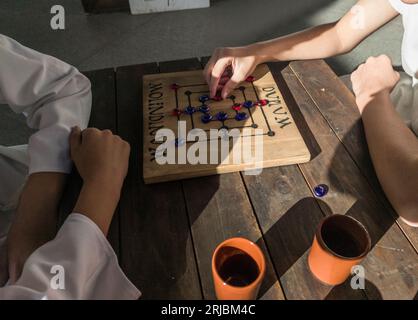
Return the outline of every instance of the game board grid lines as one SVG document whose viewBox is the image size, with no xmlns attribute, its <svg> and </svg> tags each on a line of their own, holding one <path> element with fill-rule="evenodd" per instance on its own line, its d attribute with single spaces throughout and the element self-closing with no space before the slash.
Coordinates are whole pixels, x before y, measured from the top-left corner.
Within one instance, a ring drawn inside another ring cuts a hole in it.
<svg viewBox="0 0 418 320">
<path fill-rule="evenodd" d="M 256 101 L 253 106 L 248 108 L 244 108 L 245 112 L 251 120 L 251 125 L 236 126 L 226 126 L 225 122 L 237 121 L 233 117 L 228 114 L 228 118 L 221 121 L 216 119 L 212 119 L 208 121 L 218 121 L 222 123 L 220 129 L 224 128 L 233 129 L 253 128 L 257 128 L 260 126 L 255 123 L 253 115 L 252 107 L 257 107 L 258 100 L 260 101 L 258 93 L 253 83 L 252 84 L 252 89 L 254 90 L 254 94 L 256 98 Z M 183 94 L 187 95 L 188 106 L 196 106 L 196 111 L 200 111 L 200 108 L 203 106 L 211 107 L 213 105 L 209 105 L 201 101 L 200 105 L 192 103 L 192 95 L 196 94 L 203 95 L 208 95 L 210 91 L 204 90 L 198 91 L 194 91 L 186 90 Z M 241 93 L 244 102 L 250 102 L 246 95 L 245 91 L 247 87 L 241 86 L 236 88 L 226 100 L 231 100 L 232 104 L 229 108 L 233 109 L 236 115 L 240 113 L 232 108 L 237 104 L 237 97 L 233 94 L 237 92 Z M 174 110 L 182 110 L 181 106 L 180 106 L 178 94 L 180 89 L 194 87 L 201 87 L 199 86 L 207 87 L 207 84 L 195 84 L 183 85 L 173 84 L 177 88 L 173 90 L 175 97 L 176 105 Z M 271 136 L 275 134 L 271 129 L 269 122 L 262 107 L 263 106 L 259 106 L 263 115 L 264 119 L 266 125 L 268 130 L 267 134 Z M 199 112 L 194 112 L 189 114 L 192 124 L 192 129 L 196 128 L 195 127 L 194 120 L 194 114 Z M 214 99 L 212 99 L 207 96 L 207 100 L 215 103 L 218 102 Z M 180 112 L 175 115 L 180 122 L 181 118 Z M 218 108 L 214 108 L 214 110 L 218 110 Z M 204 130 L 208 132 L 210 130 Z"/>
</svg>

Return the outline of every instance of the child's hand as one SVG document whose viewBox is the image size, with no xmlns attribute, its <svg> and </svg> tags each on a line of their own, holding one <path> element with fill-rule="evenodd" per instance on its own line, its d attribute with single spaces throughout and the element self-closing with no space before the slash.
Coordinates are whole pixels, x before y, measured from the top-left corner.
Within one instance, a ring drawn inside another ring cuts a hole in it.
<svg viewBox="0 0 418 320">
<path fill-rule="evenodd" d="M 129 144 L 117 136 L 112 134 L 111 130 L 106 130 L 102 131 L 94 128 L 89 128 L 81 132 L 79 128 L 75 126 L 72 130 L 70 138 L 71 156 L 85 184 L 100 186 L 106 185 L 112 187 L 119 192 L 127 173 L 129 160 L 130 148 Z"/>
<path fill-rule="evenodd" d="M 72 129 L 70 140 L 71 156 L 83 180 L 83 186 L 73 212 L 83 214 L 88 217 L 107 235 L 112 218 L 119 199 L 123 183 L 128 171 L 130 148 L 129 144 L 108 130 L 103 131 L 92 128 L 88 128 L 82 132 L 78 127 Z"/>
<path fill-rule="evenodd" d="M 221 95 L 223 99 L 227 98 L 229 94 L 233 91 L 238 84 L 246 79 L 255 69 L 259 62 L 257 57 L 249 47 L 241 47 L 239 48 L 217 48 L 214 52 L 211 58 L 205 67 L 204 74 L 206 80 L 209 85 L 211 98 L 215 96 L 217 91 L 221 91 Z M 232 72 L 232 74 L 228 74 L 228 70 Z"/>
<path fill-rule="evenodd" d="M 382 55 L 378 57 L 370 57 L 365 64 L 360 65 L 358 69 L 351 75 L 351 79 L 353 86 L 353 90 L 356 96 L 356 100 L 360 113 L 363 113 L 364 109 L 370 101 L 380 93 L 390 93 L 398 82 L 400 78 L 400 74 L 393 69 L 391 61 L 389 57 L 385 55 Z"/>
</svg>

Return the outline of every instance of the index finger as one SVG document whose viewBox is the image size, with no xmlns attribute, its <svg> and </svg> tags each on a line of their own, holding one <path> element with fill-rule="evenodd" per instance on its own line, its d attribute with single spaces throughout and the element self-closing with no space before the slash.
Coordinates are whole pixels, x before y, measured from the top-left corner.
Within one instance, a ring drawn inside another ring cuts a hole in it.
<svg viewBox="0 0 418 320">
<path fill-rule="evenodd" d="M 217 59 L 217 57 L 215 54 L 211 56 L 211 57 L 207 63 L 204 69 L 203 74 L 207 84 L 211 83 L 210 82 L 211 74 L 213 67 L 214 66 Z"/>
<path fill-rule="evenodd" d="M 225 58 L 220 58 L 215 64 L 210 75 L 211 76 L 209 84 L 209 88 L 211 97 L 215 97 L 216 93 L 220 79 L 223 74 L 225 70 L 230 64 L 230 60 Z"/>
</svg>

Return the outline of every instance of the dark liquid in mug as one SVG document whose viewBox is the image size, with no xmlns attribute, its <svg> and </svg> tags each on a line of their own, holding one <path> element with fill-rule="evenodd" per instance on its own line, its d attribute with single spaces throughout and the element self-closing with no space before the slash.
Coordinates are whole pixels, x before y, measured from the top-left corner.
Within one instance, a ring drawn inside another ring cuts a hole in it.
<svg viewBox="0 0 418 320">
<path fill-rule="evenodd" d="M 358 239 L 356 239 L 355 235 L 351 234 L 345 230 L 342 230 L 338 228 L 328 228 L 322 232 L 322 237 L 324 242 L 329 249 L 341 256 L 349 258 L 354 258 L 360 256 L 363 252 L 362 246 Z"/>
<path fill-rule="evenodd" d="M 231 247 L 226 246 L 219 251 L 219 255 L 223 261 L 218 268 L 218 272 L 223 281 L 228 284 L 234 286 L 238 287 L 242 287 L 247 286 L 252 283 L 256 280 L 260 272 L 259 268 L 255 260 L 249 255 L 243 251 L 239 249 Z"/>
</svg>

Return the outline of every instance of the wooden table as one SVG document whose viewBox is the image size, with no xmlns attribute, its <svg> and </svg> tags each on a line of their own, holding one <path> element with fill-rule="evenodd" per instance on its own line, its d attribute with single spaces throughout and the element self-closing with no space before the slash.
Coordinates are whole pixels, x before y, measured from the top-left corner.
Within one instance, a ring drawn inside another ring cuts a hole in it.
<svg viewBox="0 0 418 320">
<path fill-rule="evenodd" d="M 143 74 L 201 69 L 207 58 L 122 67 L 89 72 L 93 93 L 93 109 L 90 125 L 103 129 L 108 128 L 129 142 L 132 148 L 130 167 L 119 206 L 112 225 L 109 239 L 119 258 L 122 267 L 131 281 L 143 292 L 143 299 L 210 299 L 215 298 L 211 276 L 211 255 L 217 244 L 230 237 L 241 236 L 256 242 L 264 251 L 267 262 L 267 274 L 260 293 L 261 299 L 410 299 L 417 298 L 418 284 L 418 230 L 401 223 L 381 190 L 370 160 L 360 118 L 352 95 L 324 61 L 308 61 L 269 65 L 280 87 L 286 82 L 290 90 L 283 90 L 297 124 L 312 153 L 312 161 L 306 164 L 266 169 L 258 177 L 237 173 L 145 186 L 142 180 L 142 78 Z M 367 281 L 365 290 L 352 290 L 349 281 L 335 288 L 320 284 L 310 273 L 306 260 L 316 227 L 322 218 L 333 213 L 352 215 L 366 226 L 372 237 L 373 249 L 364 262 Z M 79 177 L 73 173 L 64 198 L 62 211 L 67 214 L 71 211 L 81 184 Z M 323 199 L 315 199 L 311 189 L 321 183 L 327 184 L 331 189 Z"/>
</svg>

